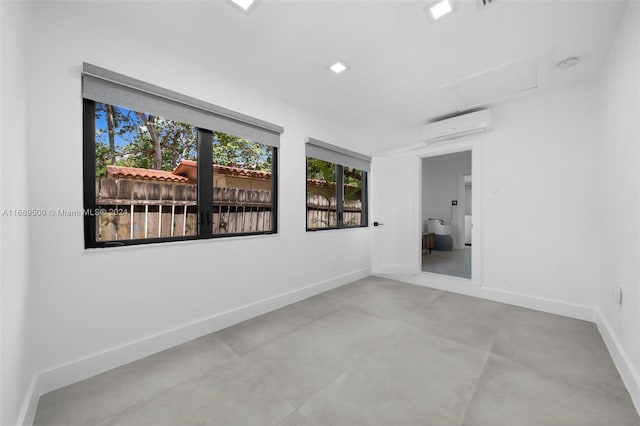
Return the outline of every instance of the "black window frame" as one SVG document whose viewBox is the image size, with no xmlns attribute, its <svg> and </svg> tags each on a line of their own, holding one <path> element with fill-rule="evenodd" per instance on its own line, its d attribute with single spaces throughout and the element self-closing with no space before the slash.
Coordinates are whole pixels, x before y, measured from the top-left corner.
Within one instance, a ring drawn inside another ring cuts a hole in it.
<svg viewBox="0 0 640 426">
<path fill-rule="evenodd" d="M 368 212 L 369 208 L 368 201 L 368 178 L 370 158 L 361 154 L 351 151 L 311 138 L 306 138 L 305 175 L 306 179 L 305 192 L 305 226 L 307 232 L 324 231 L 328 230 L 365 228 L 369 226 Z M 310 178 L 308 171 L 308 162 L 309 158 L 320 160 L 335 164 L 336 168 L 336 227 L 322 227 L 310 228 L 308 222 L 308 201 L 309 193 L 308 182 Z M 361 201 L 362 206 L 361 217 L 361 221 L 359 226 L 344 226 L 344 172 L 345 168 L 349 168 L 359 170 L 362 174 Z"/>
<path fill-rule="evenodd" d="M 361 203 L 362 204 L 361 219 L 360 225 L 356 226 L 344 226 L 344 168 L 354 168 L 340 164 L 334 163 L 336 167 L 336 227 L 324 227 L 310 228 L 308 225 L 308 216 L 305 221 L 306 227 L 306 231 L 310 232 L 341 229 L 352 229 L 368 227 L 368 171 L 358 169 L 362 174 Z M 310 178 L 307 167 L 306 174 L 306 181 L 308 182 Z M 307 204 L 309 194 L 307 183 L 306 190 L 306 196 Z M 310 158 L 319 159 L 315 157 L 305 156 L 305 163 Z M 304 207 L 308 208 L 308 204 Z"/>
<path fill-rule="evenodd" d="M 197 154 L 197 226 L 195 235 L 144 238 L 103 241 L 97 241 L 97 220 L 96 165 L 96 101 L 85 97 L 83 91 L 83 192 L 84 218 L 84 249 L 114 247 L 210 239 L 278 234 L 278 169 L 279 147 L 271 144 L 266 144 L 271 150 L 271 229 L 251 232 L 213 233 L 214 191 L 213 151 L 212 144 L 214 131 L 227 132 L 219 129 L 210 129 L 194 125 L 198 133 Z M 279 127 L 220 107 L 212 106 L 176 93 L 176 98 L 181 96 L 186 100 L 201 104 L 226 114 L 238 122 L 242 119 L 251 120 L 257 123 L 272 126 L 269 130 L 275 133 L 282 133 L 283 129 Z M 122 79 L 127 79 L 163 93 L 173 94 L 175 93 L 123 76 Z M 92 69 L 118 76 L 121 75 L 84 63 L 85 69 L 88 65 Z"/>
<path fill-rule="evenodd" d="M 349 167 L 350 168 L 358 170 L 362 173 L 361 180 L 362 178 L 361 191 L 361 203 L 362 207 L 361 214 L 361 222 L 359 226 L 345 226 L 341 227 L 347 229 L 351 228 L 355 228 L 368 227 L 368 171 L 359 169 L 353 167 Z M 339 175 L 341 180 L 345 179 L 344 178 L 344 168 L 347 168 L 348 166 L 339 165 L 338 168 Z M 343 198 L 340 202 L 340 207 L 342 214 L 338 217 L 344 222 L 343 218 L 344 212 L 344 202 Z M 342 182 L 341 189 L 342 187 L 341 197 L 344 197 L 344 182 Z"/>
</svg>

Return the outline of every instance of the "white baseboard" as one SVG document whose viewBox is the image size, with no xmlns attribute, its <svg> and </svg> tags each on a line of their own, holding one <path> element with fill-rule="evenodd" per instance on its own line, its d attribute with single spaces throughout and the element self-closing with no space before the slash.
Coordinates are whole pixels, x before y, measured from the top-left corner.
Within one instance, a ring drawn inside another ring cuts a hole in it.
<svg viewBox="0 0 640 426">
<path fill-rule="evenodd" d="M 25 400 L 18 424 L 25 426 L 32 425 L 38 402 L 40 396 L 49 392 L 172 347 L 220 330 L 238 323 L 288 305 L 370 275 L 370 268 L 365 268 L 312 284 L 308 286 L 249 304 L 193 322 L 150 336 L 82 358 L 70 362 L 41 372 L 34 377 Z"/>
<path fill-rule="evenodd" d="M 471 284 L 469 280 L 444 276 L 442 278 L 434 276 L 437 274 L 413 274 L 409 275 L 395 274 L 383 274 L 382 276 L 413 284 L 429 287 L 451 292 L 472 296 L 494 301 L 513 305 L 592 322 L 596 322 L 596 315 L 593 307 L 571 303 L 499 289 Z"/>
<path fill-rule="evenodd" d="M 36 413 L 37 405 L 39 399 L 40 393 L 37 387 L 37 375 L 34 375 L 31 380 L 31 381 L 27 390 L 26 396 L 19 414 L 18 421 L 17 425 L 32 425 Z"/>
<path fill-rule="evenodd" d="M 379 274 L 378 269 L 386 271 L 393 275 L 401 275 L 406 274 L 408 269 L 406 264 L 384 264 L 377 267 L 374 267 L 371 272 L 373 274 Z M 385 276 L 388 274 L 380 274 L 380 276 Z"/>
<path fill-rule="evenodd" d="M 631 397 L 637 412 L 640 414 L 640 375 L 634 366 L 630 358 L 599 309 L 596 309 L 596 323 L 606 345 L 610 353 L 620 375 Z"/>
</svg>

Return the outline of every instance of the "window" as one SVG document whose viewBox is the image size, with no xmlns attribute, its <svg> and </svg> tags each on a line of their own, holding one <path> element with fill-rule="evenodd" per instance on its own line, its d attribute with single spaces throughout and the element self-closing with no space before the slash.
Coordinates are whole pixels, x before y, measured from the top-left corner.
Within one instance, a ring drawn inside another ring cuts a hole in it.
<svg viewBox="0 0 640 426">
<path fill-rule="evenodd" d="M 307 157 L 307 230 L 338 228 L 337 216 L 338 194 L 337 187 L 337 164 L 321 160 L 315 158 Z"/>
<path fill-rule="evenodd" d="M 306 214 L 307 230 L 311 231 L 329 229 L 359 227 L 366 227 L 368 223 L 367 210 L 367 173 L 369 169 L 370 158 L 308 137 L 306 146 L 307 204 Z"/>
<path fill-rule="evenodd" d="M 277 150 L 283 128 L 84 63 L 83 76 L 84 119 L 84 177 L 85 247 L 103 247 L 171 241 L 269 233 L 276 233 L 277 183 Z"/>
<path fill-rule="evenodd" d="M 274 148 L 267 145 L 256 143 L 249 140 L 235 137 L 224 133 L 214 132 L 212 145 L 213 161 L 213 233 L 217 235 L 230 235 L 235 233 L 258 232 L 269 231 L 273 225 L 272 218 L 272 192 L 273 182 L 272 177 Z"/>
</svg>

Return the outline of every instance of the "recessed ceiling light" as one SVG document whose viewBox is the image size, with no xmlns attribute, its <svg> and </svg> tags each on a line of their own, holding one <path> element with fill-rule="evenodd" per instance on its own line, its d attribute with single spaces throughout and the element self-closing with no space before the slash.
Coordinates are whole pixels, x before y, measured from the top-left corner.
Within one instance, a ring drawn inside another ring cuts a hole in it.
<svg viewBox="0 0 640 426">
<path fill-rule="evenodd" d="M 442 0 L 429 7 L 430 14 L 433 20 L 437 20 L 444 16 L 448 14 L 452 11 L 452 7 L 449 0 Z"/>
<path fill-rule="evenodd" d="M 577 57 L 571 57 L 563 60 L 557 63 L 556 66 L 559 69 L 566 69 L 574 66 L 579 62 L 579 58 Z"/>
<path fill-rule="evenodd" d="M 239 7 L 246 12 L 248 12 L 254 4 L 256 0 L 231 0 L 235 5 Z"/>
<path fill-rule="evenodd" d="M 347 70 L 350 67 L 341 61 L 337 61 L 330 66 L 329 69 L 336 74 L 340 74 Z"/>
</svg>

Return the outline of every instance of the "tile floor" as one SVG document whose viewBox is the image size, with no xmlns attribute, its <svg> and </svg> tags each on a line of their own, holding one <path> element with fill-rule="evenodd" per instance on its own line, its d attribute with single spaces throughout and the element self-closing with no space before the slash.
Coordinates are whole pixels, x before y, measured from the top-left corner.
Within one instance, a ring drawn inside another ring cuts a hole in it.
<svg viewBox="0 0 640 426">
<path fill-rule="evenodd" d="M 298 425 L 512 425 L 640 425 L 639 417 L 594 324 L 376 277 L 369 277 L 44 395 L 40 400 L 34 425 Z"/>
<path fill-rule="evenodd" d="M 422 256 L 422 271 L 426 272 L 430 272 L 447 275 L 471 279 L 472 273 L 471 248 L 467 248 L 448 251 L 440 251 L 434 250 L 430 253 L 424 252 Z"/>
</svg>

